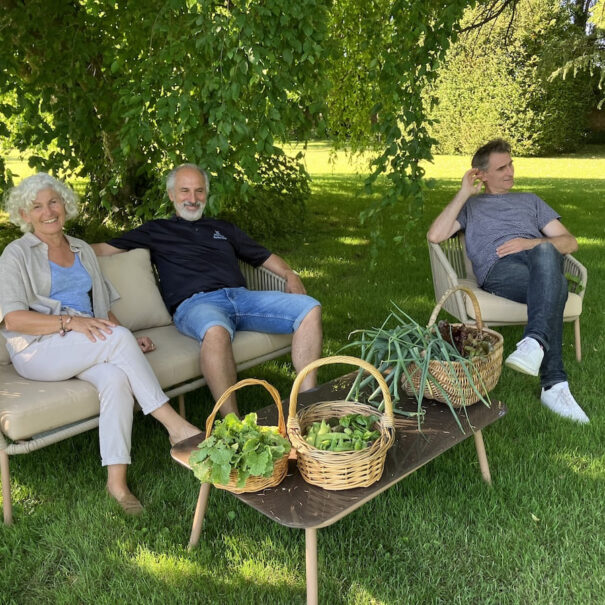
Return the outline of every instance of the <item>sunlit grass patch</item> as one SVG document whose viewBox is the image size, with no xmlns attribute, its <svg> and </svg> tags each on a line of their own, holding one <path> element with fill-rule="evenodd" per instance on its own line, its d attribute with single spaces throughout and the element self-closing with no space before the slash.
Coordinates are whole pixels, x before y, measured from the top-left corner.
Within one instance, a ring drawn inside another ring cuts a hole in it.
<svg viewBox="0 0 605 605">
<path fill-rule="evenodd" d="M 136 555 L 133 560 L 133 564 L 148 575 L 165 582 L 177 585 L 184 584 L 197 577 L 204 571 L 193 561 L 182 556 L 170 555 L 163 553 L 154 552 L 142 546 L 137 549 Z"/>
<path fill-rule="evenodd" d="M 363 245 L 367 245 L 370 243 L 368 239 L 355 237 L 344 236 L 338 238 L 337 241 L 342 244 L 347 245 L 358 246 Z"/>
<path fill-rule="evenodd" d="M 585 237 L 581 236 L 576 236 L 579 245 L 583 247 L 592 247 L 601 248 L 605 247 L 605 238 L 595 238 Z"/>
<path fill-rule="evenodd" d="M 605 481 L 605 457 L 596 453 L 582 454 L 577 451 L 569 451 L 559 453 L 554 457 L 569 469 L 578 475 L 582 475 L 589 479 L 600 481 Z"/>
</svg>

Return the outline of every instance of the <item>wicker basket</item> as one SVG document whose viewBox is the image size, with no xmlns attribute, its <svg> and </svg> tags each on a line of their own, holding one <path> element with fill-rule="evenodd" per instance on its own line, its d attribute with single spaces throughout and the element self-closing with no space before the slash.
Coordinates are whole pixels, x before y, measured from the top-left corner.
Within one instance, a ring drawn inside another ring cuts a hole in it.
<svg viewBox="0 0 605 605">
<path fill-rule="evenodd" d="M 492 351 L 485 357 L 475 358 L 466 366 L 460 362 L 429 361 L 429 373 L 447 394 L 453 407 L 458 408 L 473 404 L 477 402 L 497 385 L 502 369 L 503 345 L 503 336 L 497 332 L 484 327 L 478 302 L 476 296 L 470 289 L 460 286 L 455 286 L 446 291 L 435 307 L 429 319 L 428 327 L 434 325 L 438 314 L 447 298 L 459 289 L 468 295 L 473 305 L 476 319 L 476 326 L 466 326 L 470 329 L 489 337 L 493 346 Z M 408 368 L 411 374 L 413 389 L 405 376 L 402 381 L 403 385 L 408 395 L 414 396 L 420 389 L 421 370 L 417 366 L 413 369 L 411 364 Z M 433 384 L 427 379 L 424 391 L 424 397 L 447 403 L 446 396 Z M 469 379 L 468 371 L 472 378 L 472 383 Z M 451 326 L 459 326 L 464 325 L 459 323 Z"/>
<path fill-rule="evenodd" d="M 393 443 L 395 434 L 392 404 L 388 387 L 382 376 L 374 366 L 358 358 L 347 356 L 335 356 L 317 360 L 304 368 L 297 377 L 292 388 L 287 426 L 290 440 L 297 453 L 297 462 L 299 470 L 305 481 L 328 490 L 341 490 L 372 485 L 382 476 L 387 451 Z M 377 410 L 371 406 L 354 402 L 338 401 L 329 401 L 311 405 L 297 412 L 297 399 L 301 382 L 309 372 L 322 365 L 344 363 L 358 366 L 371 373 L 378 382 L 384 396 L 385 410 L 375 428 L 380 431 L 380 436 L 369 448 L 359 451 L 334 452 L 321 450 L 307 443 L 303 436 L 308 426 L 315 422 L 354 413 L 378 415 Z"/>
<path fill-rule="evenodd" d="M 287 472 L 289 452 L 287 450 L 283 457 L 275 461 L 273 472 L 270 477 L 258 476 L 248 476 L 244 487 L 237 487 L 237 471 L 231 471 L 228 484 L 212 484 L 217 488 L 226 490 L 235 493 L 243 493 L 254 492 L 278 485 L 284 478 Z M 278 410 L 278 431 L 283 437 L 287 438 L 286 428 L 281 400 L 277 389 L 265 381 L 251 378 L 240 381 L 226 390 L 216 403 L 206 422 L 206 437 L 210 437 L 215 417 L 220 408 L 230 395 L 237 390 L 246 386 L 255 385 L 261 385 L 270 393 Z"/>
</svg>

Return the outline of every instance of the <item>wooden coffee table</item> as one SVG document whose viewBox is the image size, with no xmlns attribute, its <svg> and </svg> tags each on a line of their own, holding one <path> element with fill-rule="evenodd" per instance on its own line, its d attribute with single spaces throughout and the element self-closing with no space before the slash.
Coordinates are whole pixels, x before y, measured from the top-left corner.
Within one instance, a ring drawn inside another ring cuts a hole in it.
<svg viewBox="0 0 605 605">
<path fill-rule="evenodd" d="M 232 495 L 279 524 L 305 530 L 307 603 L 315 605 L 318 601 L 317 562 L 317 530 L 330 525 L 352 512 L 447 450 L 471 436 L 474 437 L 481 474 L 486 483 L 491 483 L 490 474 L 481 430 L 506 414 L 506 407 L 495 400 L 489 409 L 482 402 L 456 412 L 466 433 L 461 432 L 448 406 L 427 399 L 423 403 L 426 412 L 420 433 L 415 417 L 397 421 L 395 442 L 387 454 L 383 475 L 379 481 L 368 487 L 337 491 L 330 491 L 306 483 L 298 472 L 295 461 L 291 461 L 286 478 L 278 486 L 258 492 Z M 322 401 L 344 399 L 355 376 L 351 373 L 298 395 L 298 408 Z M 189 545 L 190 549 L 198 543 L 211 485 L 201 484 Z M 170 455 L 183 466 L 190 469 L 188 461 L 191 453 L 204 438 L 204 433 L 175 444 Z M 259 424 L 277 425 L 277 410 L 275 404 L 257 411 Z M 410 398 L 398 403 L 398 407 L 412 411 L 416 411 L 416 402 Z M 284 401 L 284 414 L 288 409 L 288 402 Z"/>
</svg>

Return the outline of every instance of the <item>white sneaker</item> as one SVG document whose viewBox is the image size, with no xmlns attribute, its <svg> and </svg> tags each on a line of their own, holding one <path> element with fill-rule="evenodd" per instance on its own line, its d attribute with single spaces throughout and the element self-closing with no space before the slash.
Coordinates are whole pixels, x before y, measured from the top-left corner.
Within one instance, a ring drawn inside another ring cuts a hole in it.
<svg viewBox="0 0 605 605">
<path fill-rule="evenodd" d="M 505 365 L 513 369 L 522 373 L 534 376 L 538 376 L 540 367 L 544 356 L 544 350 L 538 341 L 530 337 L 526 337 L 517 343 L 517 347 L 515 351 L 509 355 L 505 361 Z"/>
<path fill-rule="evenodd" d="M 553 385 L 550 389 L 546 390 L 542 389 L 541 394 L 541 400 L 542 404 L 561 417 L 568 418 L 583 424 L 589 422 L 589 418 L 578 404 L 570 392 L 567 381 Z"/>
</svg>

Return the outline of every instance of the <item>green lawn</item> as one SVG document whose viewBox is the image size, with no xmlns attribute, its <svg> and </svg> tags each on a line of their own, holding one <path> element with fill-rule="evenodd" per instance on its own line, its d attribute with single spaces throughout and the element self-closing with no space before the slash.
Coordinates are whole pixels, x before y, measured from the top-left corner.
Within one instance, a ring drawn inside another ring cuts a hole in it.
<svg viewBox="0 0 605 605">
<path fill-rule="evenodd" d="M 493 481 L 491 489 L 482 482 L 472 439 L 453 449 L 353 514 L 319 533 L 319 586 L 321 602 L 333 604 L 402 603 L 584 604 L 605 602 L 605 533 L 602 516 L 605 487 L 605 421 L 602 402 L 605 319 L 600 307 L 605 273 L 605 149 L 595 148 L 567 158 L 516 159 L 517 188 L 535 191 L 563 215 L 564 223 L 580 240 L 577 258 L 588 267 L 589 277 L 582 320 L 584 360 L 575 362 L 572 326 L 564 327 L 564 356 L 572 390 L 592 421 L 584 427 L 560 419 L 540 406 L 538 380 L 505 370 L 493 395 L 507 403 L 509 414 L 484 432 Z M 5 603 L 305 603 L 304 533 L 276 525 L 219 490 L 212 490 L 202 543 L 191 553 L 185 549 L 197 493 L 194 476 L 170 461 L 168 440 L 157 422 L 137 416 L 133 437 L 132 487 L 147 507 L 141 519 L 124 518 L 104 494 L 104 473 L 99 464 L 97 435 L 93 432 L 31 454 L 11 459 L 16 525 L 0 529 L 0 602 Z M 357 216 L 368 201 L 362 194 L 364 177 L 351 168 L 342 153 L 332 163 L 325 145 L 312 144 L 306 160 L 313 177 L 313 193 L 303 236 L 276 250 L 301 272 L 309 292 L 324 303 L 325 355 L 337 353 L 352 330 L 380 324 L 393 301 L 419 321 L 427 321 L 434 302 L 424 233 L 433 218 L 454 194 L 468 161 L 464 158 L 440 157 L 426 171 L 437 182 L 429 193 L 421 228 L 404 256 L 392 250 L 381 256 L 378 271 L 368 270 L 369 227 L 360 227 Z M 287 358 L 244 373 L 270 381 L 286 397 L 293 378 Z M 187 400 L 191 419 L 201 426 L 212 405 L 204 389 Z M 522 335 L 522 328 L 503 328 L 506 355 Z M 267 404 L 241 391 L 242 412 Z M 346 369 L 333 366 L 321 369 L 320 380 L 327 380 Z M 390 240 L 400 226 L 389 223 L 385 236 Z"/>
</svg>

